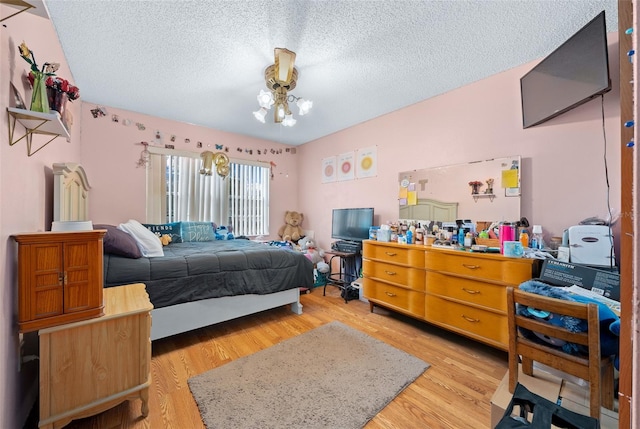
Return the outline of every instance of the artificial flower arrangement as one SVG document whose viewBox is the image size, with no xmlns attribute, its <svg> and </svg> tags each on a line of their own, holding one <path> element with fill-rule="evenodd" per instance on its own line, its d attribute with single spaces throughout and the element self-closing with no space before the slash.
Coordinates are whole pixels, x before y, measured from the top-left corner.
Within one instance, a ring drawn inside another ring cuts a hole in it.
<svg viewBox="0 0 640 429">
<path fill-rule="evenodd" d="M 472 181 L 468 183 L 472 188 L 472 194 L 477 194 L 479 193 L 479 189 L 483 184 L 482 182 L 478 181 Z"/>
<path fill-rule="evenodd" d="M 45 77 L 49 77 L 54 76 L 59 67 L 59 63 L 44 63 L 40 69 L 35 59 L 34 53 L 28 47 L 24 41 L 19 47 L 20 56 L 31 65 L 29 75 L 29 79 L 33 89 L 32 93 L 30 109 L 33 111 L 49 113 L 49 107 L 48 98 L 45 85 Z"/>
<path fill-rule="evenodd" d="M 53 77 L 49 76 L 46 81 L 46 87 L 54 90 L 59 91 L 66 93 L 70 101 L 76 100 L 80 95 L 79 88 L 69 83 L 69 81 L 63 78 L 57 77 Z"/>
</svg>

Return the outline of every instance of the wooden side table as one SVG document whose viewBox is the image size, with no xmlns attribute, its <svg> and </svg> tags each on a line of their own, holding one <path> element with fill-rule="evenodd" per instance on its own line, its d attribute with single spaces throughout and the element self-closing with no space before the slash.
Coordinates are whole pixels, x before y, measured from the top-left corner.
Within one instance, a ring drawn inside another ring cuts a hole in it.
<svg viewBox="0 0 640 429">
<path fill-rule="evenodd" d="M 104 411 L 126 400 L 141 398 L 142 402 L 141 412 L 143 416 L 148 416 L 148 391 L 150 383 L 151 342 L 150 338 L 152 306 L 143 283 L 104 289 L 104 316 L 39 330 L 40 356 L 40 418 L 39 427 L 50 429 L 63 427 L 74 419 L 87 417 Z"/>
</svg>

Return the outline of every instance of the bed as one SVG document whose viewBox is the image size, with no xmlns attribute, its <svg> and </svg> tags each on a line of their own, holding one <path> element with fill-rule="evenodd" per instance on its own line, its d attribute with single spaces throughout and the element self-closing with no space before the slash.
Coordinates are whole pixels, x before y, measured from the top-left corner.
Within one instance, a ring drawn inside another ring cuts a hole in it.
<svg viewBox="0 0 640 429">
<path fill-rule="evenodd" d="M 114 252 L 108 245 L 107 239 L 111 233 L 118 234 L 123 232 L 111 225 L 93 225 L 97 228 L 106 228 L 104 263 L 104 287 L 138 283 L 144 283 L 153 306 L 151 339 L 155 340 L 202 327 L 288 304 L 294 313 L 301 314 L 303 309 L 299 299 L 299 287 L 313 288 L 313 264 L 302 253 L 283 248 L 242 239 L 230 240 L 190 241 L 175 240 L 163 248 L 164 257 L 133 257 L 125 252 Z M 54 164 L 54 211 L 54 219 L 61 222 L 86 221 L 89 187 L 84 170 L 80 164 Z"/>
</svg>

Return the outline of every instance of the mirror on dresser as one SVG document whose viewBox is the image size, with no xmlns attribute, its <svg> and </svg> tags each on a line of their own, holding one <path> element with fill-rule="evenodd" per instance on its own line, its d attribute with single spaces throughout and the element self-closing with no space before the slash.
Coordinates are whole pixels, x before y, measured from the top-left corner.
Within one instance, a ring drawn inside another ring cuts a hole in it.
<svg viewBox="0 0 640 429">
<path fill-rule="evenodd" d="M 441 222 L 452 222 L 458 219 L 469 219 L 475 222 L 482 221 L 488 222 L 497 221 L 516 221 L 520 219 L 521 156 L 512 156 L 466 163 L 401 172 L 398 177 L 399 193 L 399 219 L 408 219 Z"/>
</svg>

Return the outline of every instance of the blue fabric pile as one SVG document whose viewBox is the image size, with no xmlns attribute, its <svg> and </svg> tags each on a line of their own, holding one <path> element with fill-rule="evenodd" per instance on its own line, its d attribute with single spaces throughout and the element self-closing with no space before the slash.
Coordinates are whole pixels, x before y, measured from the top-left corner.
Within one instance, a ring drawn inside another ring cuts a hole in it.
<svg viewBox="0 0 640 429">
<path fill-rule="evenodd" d="M 618 316 L 606 305 L 594 299 L 570 293 L 562 287 L 553 286 L 538 280 L 530 280 L 520 284 L 519 289 L 524 291 L 554 298 L 583 303 L 594 303 L 598 305 L 599 314 L 601 345 L 601 356 L 615 356 L 614 366 L 618 369 L 620 320 Z M 518 304 L 516 308 L 516 313 L 523 316 L 563 327 L 572 332 L 587 332 L 587 321 L 568 316 L 551 314 L 532 308 Z M 528 339 L 546 344 L 561 349 L 567 353 L 575 355 L 583 355 L 588 352 L 585 347 L 574 343 L 570 343 L 521 328 L 521 333 Z"/>
</svg>

